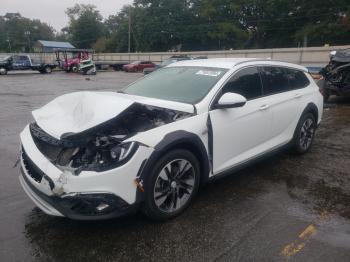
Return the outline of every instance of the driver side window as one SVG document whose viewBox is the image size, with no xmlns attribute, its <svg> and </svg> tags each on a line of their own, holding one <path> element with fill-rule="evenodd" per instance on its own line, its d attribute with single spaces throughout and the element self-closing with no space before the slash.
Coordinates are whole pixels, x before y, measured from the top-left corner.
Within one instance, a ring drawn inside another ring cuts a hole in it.
<svg viewBox="0 0 350 262">
<path fill-rule="evenodd" d="M 13 56 L 12 55 L 12 59 L 14 63 L 19 63 L 20 61 L 20 56 L 15 56 L 17 55 Z"/>
<path fill-rule="evenodd" d="M 225 85 L 222 90 L 222 94 L 229 92 L 235 93 L 239 94 L 243 96 L 248 100 L 252 100 L 258 98 L 262 96 L 262 86 L 261 82 L 260 75 L 256 67 L 250 67 L 241 70 L 236 73 Z"/>
</svg>

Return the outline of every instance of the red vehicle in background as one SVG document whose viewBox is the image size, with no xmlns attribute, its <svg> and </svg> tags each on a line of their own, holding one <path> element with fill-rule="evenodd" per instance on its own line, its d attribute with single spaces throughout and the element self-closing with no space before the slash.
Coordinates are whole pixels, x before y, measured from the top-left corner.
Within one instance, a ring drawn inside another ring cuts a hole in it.
<svg viewBox="0 0 350 262">
<path fill-rule="evenodd" d="M 84 67 L 83 63 L 87 62 L 93 64 L 90 53 L 91 54 L 94 50 L 86 49 L 58 49 L 54 51 L 56 52 L 56 58 L 59 64 L 60 68 L 66 71 L 67 72 L 77 72 Z M 63 58 L 62 60 L 60 56 L 61 52 L 63 54 Z M 70 55 L 67 54 L 69 53 Z"/>
<path fill-rule="evenodd" d="M 156 66 L 157 65 L 152 62 L 148 61 L 136 61 L 134 62 L 123 66 L 123 70 L 126 72 L 144 72 L 142 71 L 146 68 L 155 68 Z"/>
</svg>

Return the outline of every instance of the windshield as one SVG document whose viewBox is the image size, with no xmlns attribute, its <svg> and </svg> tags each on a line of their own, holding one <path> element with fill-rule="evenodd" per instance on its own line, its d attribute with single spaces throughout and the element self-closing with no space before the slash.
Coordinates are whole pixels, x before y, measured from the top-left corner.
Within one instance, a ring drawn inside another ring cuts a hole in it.
<svg viewBox="0 0 350 262">
<path fill-rule="evenodd" d="M 140 61 L 135 61 L 130 64 L 136 65 L 134 64 L 140 64 L 142 62 Z"/>
<path fill-rule="evenodd" d="M 153 98 L 173 101 L 193 104 L 203 99 L 211 89 L 222 77 L 228 70 L 220 68 L 190 67 L 170 67 L 158 70 L 146 77 L 128 86 L 123 92 L 127 94 L 148 97 Z"/>
</svg>

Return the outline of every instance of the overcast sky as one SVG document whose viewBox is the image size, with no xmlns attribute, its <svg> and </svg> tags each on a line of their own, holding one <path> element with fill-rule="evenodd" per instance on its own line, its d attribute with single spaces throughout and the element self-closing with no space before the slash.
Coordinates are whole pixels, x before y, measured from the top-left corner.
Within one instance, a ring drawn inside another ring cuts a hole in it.
<svg viewBox="0 0 350 262">
<path fill-rule="evenodd" d="M 0 0 L 0 15 L 3 15 L 7 13 L 14 13 L 19 12 L 22 16 L 27 17 L 32 19 L 35 18 L 40 20 L 49 24 L 59 31 L 63 27 L 67 25 L 68 19 L 65 13 L 66 8 L 74 6 L 77 3 L 90 4 L 94 4 L 100 11 L 104 18 L 107 18 L 109 15 L 117 13 L 123 5 L 132 3 L 134 0 L 82 0 L 78 1 L 74 0 Z"/>
</svg>

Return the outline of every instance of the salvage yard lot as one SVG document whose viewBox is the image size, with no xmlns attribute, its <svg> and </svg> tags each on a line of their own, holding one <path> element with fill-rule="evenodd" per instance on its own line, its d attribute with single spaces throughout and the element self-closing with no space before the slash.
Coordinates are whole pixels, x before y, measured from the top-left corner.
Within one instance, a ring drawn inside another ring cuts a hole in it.
<svg viewBox="0 0 350 262">
<path fill-rule="evenodd" d="M 180 217 L 164 223 L 152 223 L 139 214 L 130 217 L 101 222 L 79 222 L 66 219 L 50 217 L 38 210 L 25 194 L 18 182 L 19 168 L 13 168 L 19 153 L 19 134 L 26 124 L 31 121 L 31 111 L 43 105 L 58 96 L 70 92 L 87 90 L 116 91 L 139 78 L 141 74 L 114 72 L 103 72 L 91 77 L 59 72 L 48 75 L 33 73 L 10 74 L 0 77 L 0 211 L 0 256 L 2 261 L 152 261 L 281 261 L 285 260 L 300 261 L 348 261 L 350 256 L 350 99 L 333 99 L 326 107 L 323 122 L 317 133 L 313 147 L 309 153 L 303 156 L 296 156 L 283 152 L 239 172 L 203 187 L 193 205 Z"/>
</svg>

